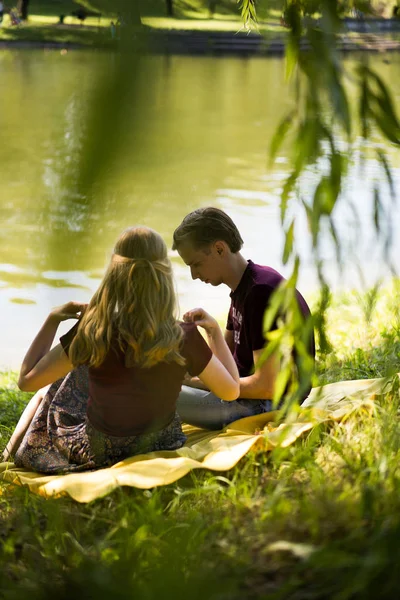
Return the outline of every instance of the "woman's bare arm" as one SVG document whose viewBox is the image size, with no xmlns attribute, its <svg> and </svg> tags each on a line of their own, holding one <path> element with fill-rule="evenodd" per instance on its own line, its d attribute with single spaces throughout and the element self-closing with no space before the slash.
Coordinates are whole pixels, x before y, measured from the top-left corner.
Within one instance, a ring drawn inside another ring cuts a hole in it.
<svg viewBox="0 0 400 600">
<path fill-rule="evenodd" d="M 46 319 L 42 327 L 33 341 L 23 361 L 20 372 L 18 382 L 19 388 L 24 391 L 35 391 L 49 384 L 66 375 L 74 367 L 59 344 L 51 350 L 50 349 L 59 325 L 61 321 L 72 318 L 78 319 L 87 305 L 75 302 L 70 302 L 53 310 Z"/>
<path fill-rule="evenodd" d="M 213 356 L 203 372 L 199 374 L 199 378 L 207 388 L 222 399 L 228 401 L 237 399 L 239 395 L 239 376 L 236 364 L 234 360 L 231 352 L 225 341 L 221 330 L 216 320 L 211 317 L 207 312 L 200 308 L 186 312 L 184 316 L 185 322 L 194 322 L 196 325 L 205 329 L 207 335 L 208 343 L 213 353 Z"/>
</svg>

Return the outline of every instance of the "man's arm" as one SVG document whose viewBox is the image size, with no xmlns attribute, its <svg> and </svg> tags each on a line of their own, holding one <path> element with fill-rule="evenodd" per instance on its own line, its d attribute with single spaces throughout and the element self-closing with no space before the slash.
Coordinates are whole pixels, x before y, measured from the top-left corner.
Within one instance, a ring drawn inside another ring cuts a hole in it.
<svg viewBox="0 0 400 600">
<path fill-rule="evenodd" d="M 272 399 L 274 394 L 274 387 L 276 378 L 279 372 L 279 358 L 276 356 L 271 356 L 266 362 L 251 375 L 246 377 L 240 378 L 240 398 L 251 399 Z M 234 349 L 234 332 L 230 330 L 225 330 L 225 341 L 233 354 Z M 253 351 L 254 364 L 257 364 L 263 350 Z"/>
<path fill-rule="evenodd" d="M 226 329 L 224 335 L 225 341 L 229 348 L 232 354 L 233 354 L 234 350 L 234 332 L 231 330 Z"/>
<path fill-rule="evenodd" d="M 275 383 L 280 367 L 280 362 L 278 356 L 272 355 L 268 360 L 251 375 L 246 377 L 240 378 L 240 391 L 239 398 L 250 399 L 273 399 Z M 207 390 L 206 386 L 201 381 L 198 377 L 187 377 L 183 383 L 188 386 L 200 389 Z M 234 349 L 234 332 L 225 328 L 224 336 L 226 343 L 233 354 Z M 256 365 L 263 351 L 263 349 L 253 351 L 254 364 Z"/>
<path fill-rule="evenodd" d="M 273 355 L 250 376 L 240 378 L 240 391 L 239 398 L 250 399 L 273 399 L 275 382 L 280 368 L 280 362 L 278 356 Z M 198 377 L 189 377 L 182 382 L 189 387 L 208 390 Z M 232 351 L 233 343 L 233 332 L 225 330 L 225 341 Z M 257 364 L 263 350 L 253 351 L 254 364 Z"/>
<path fill-rule="evenodd" d="M 249 399 L 267 399 L 272 400 L 274 395 L 275 383 L 280 367 L 279 357 L 275 354 L 274 354 L 264 362 L 261 367 L 257 368 L 253 374 L 246 377 L 240 378 L 240 398 Z M 254 363 L 256 365 L 263 351 L 263 349 L 253 351 Z"/>
<path fill-rule="evenodd" d="M 269 359 L 250 376 L 240 378 L 240 391 L 239 398 L 248 399 L 273 399 L 275 382 L 279 371 L 279 360 L 277 356 L 272 355 Z M 195 377 L 184 380 L 184 385 L 195 388 L 206 390 L 208 389 L 201 381 L 198 377 Z M 256 364 L 260 357 L 262 350 L 253 351 L 254 363 Z"/>
</svg>

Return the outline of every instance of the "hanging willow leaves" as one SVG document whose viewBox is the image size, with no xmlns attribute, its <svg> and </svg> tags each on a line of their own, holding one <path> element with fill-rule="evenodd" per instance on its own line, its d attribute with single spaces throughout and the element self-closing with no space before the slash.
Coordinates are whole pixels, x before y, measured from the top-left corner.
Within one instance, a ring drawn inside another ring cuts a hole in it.
<svg viewBox="0 0 400 600">
<path fill-rule="evenodd" d="M 380 197 L 379 188 L 375 187 L 374 190 L 374 222 L 376 231 L 379 235 L 380 232 L 381 226 L 381 219 L 380 215 L 381 211 L 381 204 Z"/>
<path fill-rule="evenodd" d="M 369 110 L 369 92 L 367 72 L 363 66 L 360 70 L 359 95 L 359 114 L 361 125 L 362 136 L 365 140 L 369 137 L 370 131 L 368 116 Z"/>
<path fill-rule="evenodd" d="M 255 0 L 238 0 L 238 3 L 241 10 L 241 14 L 242 20 L 246 29 L 250 29 L 252 25 L 253 26 L 257 26 L 257 18 L 255 4 Z"/>
<path fill-rule="evenodd" d="M 283 264 L 287 263 L 289 258 L 291 255 L 293 250 L 294 230 L 295 220 L 293 219 L 290 225 L 288 230 L 285 235 L 285 242 L 283 254 Z"/>
<path fill-rule="evenodd" d="M 343 261 L 341 249 L 340 241 L 334 222 L 332 218 L 330 218 L 329 221 L 329 229 L 336 253 L 336 258 L 338 265 L 340 269 L 343 267 Z"/>
<path fill-rule="evenodd" d="M 344 5 L 333 0 L 322 0 L 315 2 L 300 0 L 286 0 L 283 4 L 283 19 L 288 28 L 285 57 L 285 72 L 289 81 L 296 77 L 296 110 L 285 116 L 278 126 L 271 145 L 270 157 L 275 159 L 290 127 L 293 151 L 289 173 L 281 191 L 280 206 L 281 221 L 284 226 L 290 205 L 300 191 L 302 176 L 312 165 L 314 173 L 319 173 L 311 200 L 303 198 L 296 204 L 304 210 L 311 234 L 317 271 L 321 285 L 320 300 L 314 319 L 321 352 L 330 352 L 330 343 L 326 336 L 326 311 L 330 301 L 331 293 L 324 276 L 323 265 L 318 253 L 319 241 L 325 221 L 335 245 L 337 260 L 341 263 L 341 241 L 335 228 L 333 216 L 341 194 L 343 180 L 354 152 L 352 131 L 360 132 L 365 143 L 369 140 L 372 132 L 378 129 L 385 140 L 400 145 L 400 124 L 390 91 L 380 76 L 370 68 L 366 56 L 352 79 L 358 89 L 358 112 L 356 116 L 351 114 L 346 89 L 346 77 L 338 44 L 342 27 Z M 296 245 L 294 218 L 285 230 L 285 240 L 282 257 L 284 264 L 294 258 L 294 269 L 284 287 L 276 291 L 264 319 L 265 332 L 272 325 L 277 315 L 290 313 L 289 303 L 290 297 L 295 301 L 293 290 L 296 285 L 300 261 Z M 279 394 L 285 394 L 288 406 L 299 395 L 304 381 L 310 381 L 310 361 L 302 360 L 298 364 L 300 386 L 287 388 L 289 368 L 286 364 L 279 380 L 274 401 L 279 402 Z M 293 340 L 293 351 L 302 354 L 304 349 L 296 320 L 287 319 L 278 339 Z M 379 147 L 377 156 L 390 190 L 392 201 L 396 200 L 392 172 L 386 153 Z M 382 236 L 382 222 L 384 215 L 379 186 L 374 189 L 374 225 L 378 234 Z M 366 14 L 372 10 L 364 0 L 355 0 L 352 5 Z M 322 17 L 318 20 L 310 20 L 304 25 L 303 15 L 311 15 L 318 10 Z M 387 223 L 388 232 L 384 241 L 386 254 L 389 255 L 391 228 Z M 249 14 L 245 7 L 251 0 L 242 0 L 242 13 Z M 278 338 L 269 341 L 275 351 Z M 335 141 L 339 136 L 342 141 L 339 151 Z M 350 209 L 354 211 L 353 204 L 348 200 Z M 268 344 L 265 352 L 269 355 Z"/>
<path fill-rule="evenodd" d="M 270 147 L 270 159 L 271 163 L 274 161 L 288 133 L 291 127 L 293 121 L 294 115 L 294 111 L 292 111 L 282 119 L 279 125 L 274 134 Z"/>
<path fill-rule="evenodd" d="M 386 156 L 382 150 L 378 149 L 377 151 L 378 159 L 382 166 L 387 179 L 390 191 L 392 202 L 395 202 L 396 196 L 394 185 L 393 178 L 391 171 L 390 166 L 386 157 Z"/>
<path fill-rule="evenodd" d="M 289 198 L 296 184 L 298 178 L 299 172 L 294 171 L 288 178 L 285 183 L 283 187 L 280 206 L 281 222 L 283 224 L 285 219 Z"/>
</svg>

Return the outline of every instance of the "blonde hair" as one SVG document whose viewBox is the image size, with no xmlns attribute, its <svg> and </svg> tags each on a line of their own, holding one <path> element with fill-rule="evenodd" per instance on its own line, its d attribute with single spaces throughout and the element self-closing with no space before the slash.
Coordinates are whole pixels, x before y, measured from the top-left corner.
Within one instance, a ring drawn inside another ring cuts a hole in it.
<svg viewBox="0 0 400 600">
<path fill-rule="evenodd" d="M 75 366 L 82 364 L 97 367 L 103 362 L 110 349 L 112 341 L 116 340 L 120 348 L 125 354 L 125 366 L 130 367 L 135 366 L 150 367 L 162 361 L 173 362 L 183 365 L 184 360 L 179 351 L 183 334 L 175 316 L 176 304 L 171 265 L 167 255 L 166 245 L 158 233 L 146 227 L 133 227 L 123 232 L 117 241 L 111 260 L 103 279 L 80 322 L 77 333 L 70 347 L 70 360 Z"/>
</svg>

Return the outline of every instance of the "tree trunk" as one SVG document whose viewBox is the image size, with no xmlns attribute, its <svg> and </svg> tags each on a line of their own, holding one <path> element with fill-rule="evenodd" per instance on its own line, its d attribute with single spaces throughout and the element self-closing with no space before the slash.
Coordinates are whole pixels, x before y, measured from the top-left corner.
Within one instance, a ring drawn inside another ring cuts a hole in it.
<svg viewBox="0 0 400 600">
<path fill-rule="evenodd" d="M 138 27 L 142 25 L 139 6 L 136 2 L 133 2 L 129 9 L 127 14 L 127 18 L 129 25 Z"/>
<path fill-rule="evenodd" d="M 121 22 L 131 27 L 139 27 L 142 25 L 141 21 L 140 8 L 141 2 L 138 0 L 120 0 L 116 4 L 116 11 L 120 15 Z"/>
<path fill-rule="evenodd" d="M 29 4 L 30 0 L 19 0 L 17 7 L 22 20 L 27 20 L 28 18 L 28 12 Z"/>
<path fill-rule="evenodd" d="M 173 0 L 166 0 L 166 4 L 167 16 L 172 17 L 174 16 Z"/>
<path fill-rule="evenodd" d="M 208 5 L 209 11 L 209 15 L 211 19 L 214 16 L 218 2 L 217 0 L 209 0 Z"/>
</svg>

